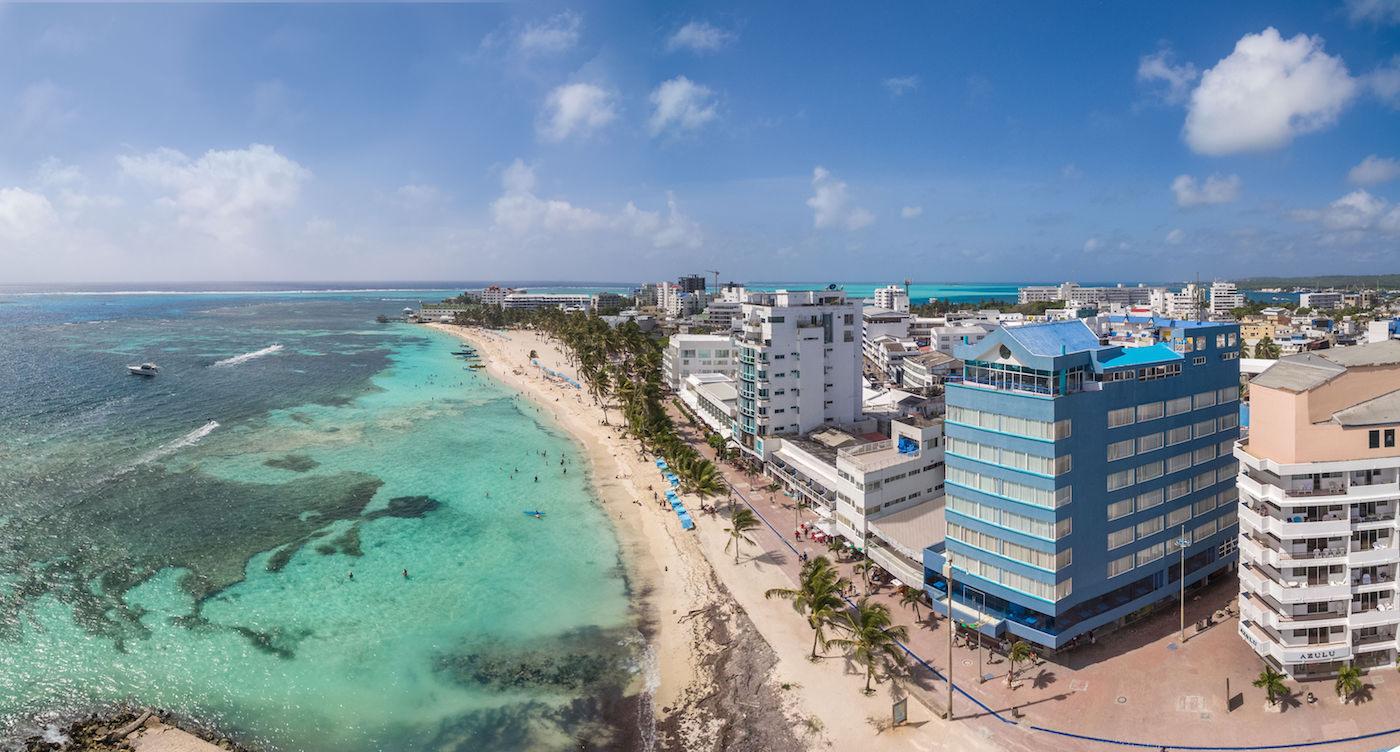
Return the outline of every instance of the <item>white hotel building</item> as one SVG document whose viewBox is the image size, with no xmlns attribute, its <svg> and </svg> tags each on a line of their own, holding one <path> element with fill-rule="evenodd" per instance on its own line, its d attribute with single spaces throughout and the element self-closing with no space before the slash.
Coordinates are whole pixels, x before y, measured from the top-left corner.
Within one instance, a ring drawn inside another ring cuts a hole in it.
<svg viewBox="0 0 1400 752">
<path fill-rule="evenodd" d="M 1397 608 L 1396 577 L 1400 561 L 1397 516 L 1400 499 L 1400 340 L 1287 356 L 1251 382 L 1251 423 L 1248 439 L 1237 446 L 1240 537 L 1240 635 L 1272 666 L 1296 678 L 1326 676 L 1348 663 L 1364 668 L 1396 665 L 1400 612 Z"/>
<path fill-rule="evenodd" d="M 854 424 L 860 416 L 862 394 L 861 385 L 862 346 L 860 305 L 838 288 L 812 291 L 749 292 L 743 302 L 742 329 L 734 336 L 738 352 L 738 410 L 732 435 L 743 450 L 760 460 L 767 460 L 771 448 L 764 443 L 769 436 L 800 436 L 821 427 Z"/>
</svg>

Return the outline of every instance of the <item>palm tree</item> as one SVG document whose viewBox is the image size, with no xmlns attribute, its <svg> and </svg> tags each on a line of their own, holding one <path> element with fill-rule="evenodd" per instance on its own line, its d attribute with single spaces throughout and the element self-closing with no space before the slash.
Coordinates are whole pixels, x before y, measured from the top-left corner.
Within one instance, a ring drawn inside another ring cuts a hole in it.
<svg viewBox="0 0 1400 752">
<path fill-rule="evenodd" d="M 913 587 L 906 587 L 900 595 L 900 605 L 913 610 L 916 622 L 920 621 L 919 609 L 923 602 L 923 592 Z"/>
<path fill-rule="evenodd" d="M 805 615 L 814 633 L 811 658 L 816 660 L 818 644 L 824 641 L 824 628 L 835 623 L 844 605 L 840 593 L 850 582 L 842 577 L 827 558 L 819 556 L 806 563 L 801 570 L 799 587 L 795 589 L 774 588 L 765 592 L 765 599 L 780 598 L 792 601 L 794 610 Z"/>
<path fill-rule="evenodd" d="M 734 545 L 735 553 L 735 565 L 739 563 L 739 545 L 742 540 L 752 542 L 746 535 L 747 531 L 758 527 L 759 521 L 752 511 L 746 508 L 740 508 L 733 512 L 730 519 L 730 527 L 725 529 L 730 536 L 730 541 L 726 543 L 725 551 L 727 552 L 730 545 Z"/>
<path fill-rule="evenodd" d="M 1008 653 L 1009 668 L 1007 676 L 1007 686 L 1011 687 L 1019 663 L 1031 660 L 1033 654 L 1030 645 L 1022 640 L 1018 640 L 1010 646 Z"/>
<path fill-rule="evenodd" d="M 1271 667 L 1266 665 L 1261 673 L 1251 684 L 1256 687 L 1265 689 L 1267 698 L 1270 705 L 1276 704 L 1276 698 L 1287 694 L 1287 687 L 1284 682 L 1285 675 L 1276 671 Z"/>
<path fill-rule="evenodd" d="M 1344 704 L 1362 690 L 1361 671 L 1353 665 L 1347 664 L 1339 669 L 1335 683 L 1336 693 L 1343 698 Z"/>
<path fill-rule="evenodd" d="M 708 460 L 701 459 L 690 465 L 690 475 L 682 482 L 682 488 L 688 492 L 696 495 L 703 499 L 723 493 L 725 486 L 724 480 L 717 467 Z"/>
<path fill-rule="evenodd" d="M 830 640 L 826 643 L 826 647 L 835 646 L 851 652 L 853 660 L 867 669 L 866 694 L 872 693 L 871 683 L 877 664 L 885 663 L 888 677 L 890 665 L 904 666 L 906 658 L 900 643 L 908 639 L 906 627 L 893 625 L 888 607 L 881 603 L 871 603 L 868 596 L 860 599 L 854 608 L 843 611 L 838 625 L 849 632 L 849 637 Z"/>
<path fill-rule="evenodd" d="M 1265 336 L 1255 344 L 1253 353 L 1256 358 L 1267 359 L 1278 359 L 1281 353 L 1281 349 L 1269 336 Z"/>
<path fill-rule="evenodd" d="M 848 549 L 843 539 L 836 537 L 832 537 L 827 542 L 827 549 L 838 557 L 838 561 Z"/>
</svg>

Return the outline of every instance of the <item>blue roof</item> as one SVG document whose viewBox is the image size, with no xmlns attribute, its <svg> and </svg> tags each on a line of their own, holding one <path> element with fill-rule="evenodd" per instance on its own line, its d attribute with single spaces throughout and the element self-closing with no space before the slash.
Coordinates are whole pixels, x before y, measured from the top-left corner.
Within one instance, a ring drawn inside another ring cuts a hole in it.
<svg viewBox="0 0 1400 752">
<path fill-rule="evenodd" d="M 1005 332 L 1033 354 L 1052 357 L 1064 354 L 1098 349 L 1101 345 L 1098 337 L 1080 320 L 1069 321 L 1004 328 Z"/>
<path fill-rule="evenodd" d="M 1116 353 L 1110 354 L 1106 352 L 1100 355 L 1097 359 L 1101 366 L 1105 368 L 1113 368 L 1153 364 L 1184 359 L 1182 355 L 1163 344 L 1155 344 L 1150 346 L 1124 347 Z"/>
</svg>

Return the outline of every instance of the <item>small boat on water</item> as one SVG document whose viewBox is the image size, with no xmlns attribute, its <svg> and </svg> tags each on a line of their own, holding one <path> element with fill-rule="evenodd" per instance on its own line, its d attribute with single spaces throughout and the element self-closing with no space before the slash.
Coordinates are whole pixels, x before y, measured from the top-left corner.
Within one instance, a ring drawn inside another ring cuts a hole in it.
<svg viewBox="0 0 1400 752">
<path fill-rule="evenodd" d="M 464 356 L 477 354 L 471 350 L 460 350 L 451 352 L 452 355 Z"/>
<path fill-rule="evenodd" d="M 472 364 L 467 367 L 473 369 L 482 369 L 487 367 L 483 364 Z"/>
<path fill-rule="evenodd" d="M 524 510 L 523 514 L 537 518 L 543 518 L 545 513 L 543 511 L 535 510 Z"/>
<path fill-rule="evenodd" d="M 152 363 L 147 362 L 139 365 L 128 365 L 127 367 L 130 374 L 151 377 L 156 376 L 159 372 L 159 367 Z"/>
</svg>

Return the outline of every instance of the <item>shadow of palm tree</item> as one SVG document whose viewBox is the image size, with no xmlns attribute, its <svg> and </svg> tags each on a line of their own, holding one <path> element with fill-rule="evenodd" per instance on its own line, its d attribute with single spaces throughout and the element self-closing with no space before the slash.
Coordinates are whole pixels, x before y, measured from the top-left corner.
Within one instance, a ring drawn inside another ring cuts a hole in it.
<svg viewBox="0 0 1400 752">
<path fill-rule="evenodd" d="M 748 557 L 748 561 L 753 562 L 777 565 L 782 565 L 788 562 L 788 556 L 780 551 L 774 550 L 770 550 L 758 555 Z"/>
<path fill-rule="evenodd" d="M 1350 699 L 1350 703 L 1358 705 L 1374 700 L 1373 691 L 1375 686 L 1369 683 L 1364 683 L 1359 690 L 1352 695 Z"/>
<path fill-rule="evenodd" d="M 1058 680 L 1054 672 L 1043 669 L 1041 669 L 1036 676 L 1031 679 L 1031 686 L 1035 689 L 1045 689 Z"/>
<path fill-rule="evenodd" d="M 1278 703 L 1280 707 L 1280 712 L 1286 712 L 1287 710 L 1301 707 L 1302 703 L 1297 692 L 1291 692 L 1278 698 Z"/>
</svg>

